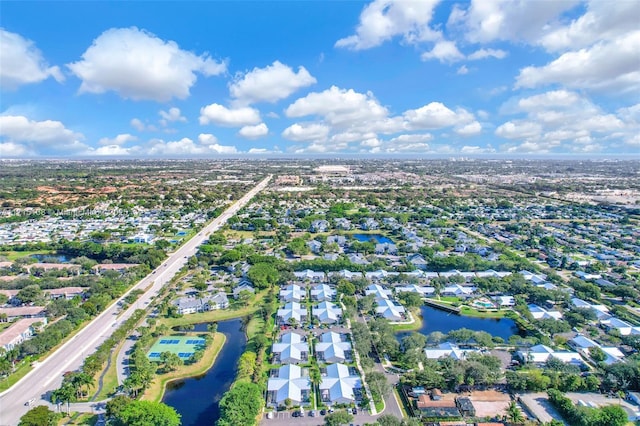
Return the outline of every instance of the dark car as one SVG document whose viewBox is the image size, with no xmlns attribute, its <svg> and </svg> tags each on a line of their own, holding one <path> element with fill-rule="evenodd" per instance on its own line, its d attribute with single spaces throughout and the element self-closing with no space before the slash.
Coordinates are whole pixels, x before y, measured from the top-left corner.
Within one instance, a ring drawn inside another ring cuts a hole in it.
<svg viewBox="0 0 640 426">
<path fill-rule="evenodd" d="M 325 414 L 326 416 L 326 411 L 325 409 L 321 409 L 320 411 L 320 415 L 324 416 Z"/>
<path fill-rule="evenodd" d="M 291 415 L 293 416 L 291 417 L 300 417 L 300 412 L 298 411 L 293 411 Z"/>
<path fill-rule="evenodd" d="M 357 408 L 353 408 L 352 411 L 353 414 L 356 415 L 358 414 L 358 412 Z"/>
</svg>

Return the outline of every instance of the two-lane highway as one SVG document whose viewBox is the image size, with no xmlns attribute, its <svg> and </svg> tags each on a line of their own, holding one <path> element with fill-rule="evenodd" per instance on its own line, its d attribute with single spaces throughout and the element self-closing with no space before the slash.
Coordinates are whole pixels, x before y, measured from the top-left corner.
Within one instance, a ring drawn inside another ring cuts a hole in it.
<svg viewBox="0 0 640 426">
<path fill-rule="evenodd" d="M 196 253 L 199 245 L 208 239 L 209 235 L 219 229 L 257 194 L 267 186 L 272 177 L 268 176 L 177 250 L 159 267 L 135 285 L 120 298 L 118 302 L 135 289 L 146 291 L 127 310 L 119 315 L 118 303 L 114 303 L 57 350 L 40 363 L 30 372 L 8 390 L 0 394 L 0 425 L 16 425 L 23 414 L 30 408 L 24 403 L 35 397 L 35 405 L 47 403 L 47 393 L 59 387 L 62 381 L 62 373 L 80 368 L 85 358 L 96 350 L 98 346 L 108 338 L 118 326 L 127 319 L 139 308 L 145 308 L 153 298 L 187 262 L 188 258 Z"/>
</svg>

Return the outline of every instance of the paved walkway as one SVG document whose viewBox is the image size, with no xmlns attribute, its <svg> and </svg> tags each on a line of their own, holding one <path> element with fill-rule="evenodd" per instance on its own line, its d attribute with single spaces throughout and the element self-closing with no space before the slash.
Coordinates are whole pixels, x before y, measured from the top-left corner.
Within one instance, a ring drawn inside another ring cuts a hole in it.
<svg viewBox="0 0 640 426">
<path fill-rule="evenodd" d="M 129 357 L 133 351 L 133 347 L 137 341 L 139 335 L 133 334 L 128 336 L 118 352 L 116 360 L 116 366 L 118 382 L 119 386 L 123 384 L 125 379 L 129 377 Z"/>
</svg>

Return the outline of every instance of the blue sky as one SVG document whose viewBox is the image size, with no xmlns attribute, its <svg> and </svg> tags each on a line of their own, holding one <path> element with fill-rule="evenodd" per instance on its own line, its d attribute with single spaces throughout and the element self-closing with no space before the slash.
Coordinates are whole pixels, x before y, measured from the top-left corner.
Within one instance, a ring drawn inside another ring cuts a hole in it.
<svg viewBox="0 0 640 426">
<path fill-rule="evenodd" d="M 598 154 L 640 153 L 640 2 L 636 0 L 598 1 L 448 1 L 270 2 L 2 2 L 0 21 L 0 158 L 25 157 L 210 157 L 245 154 L 309 155 L 314 154 L 528 155 L 553 154 Z"/>
</svg>

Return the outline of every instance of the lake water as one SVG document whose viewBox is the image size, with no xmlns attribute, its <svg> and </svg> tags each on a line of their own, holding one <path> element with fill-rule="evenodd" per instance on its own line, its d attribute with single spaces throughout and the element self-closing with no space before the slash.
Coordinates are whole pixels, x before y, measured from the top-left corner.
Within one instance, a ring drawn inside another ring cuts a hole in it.
<svg viewBox="0 0 640 426">
<path fill-rule="evenodd" d="M 393 243 L 393 241 L 387 237 L 384 236 L 380 234 L 353 234 L 352 237 L 361 242 L 368 242 L 372 240 L 373 240 L 377 243 Z"/>
<path fill-rule="evenodd" d="M 518 328 L 515 322 L 508 318 L 497 319 L 477 318 L 453 314 L 439 309 L 424 305 L 421 309 L 423 320 L 422 328 L 418 331 L 426 336 L 435 330 L 445 334 L 453 330 L 465 328 L 475 331 L 484 331 L 494 336 L 502 337 L 506 342 L 511 335 L 518 334 Z M 411 333 L 409 332 L 398 333 L 398 338 L 401 338 Z"/>
<path fill-rule="evenodd" d="M 168 385 L 162 401 L 175 408 L 180 415 L 184 426 L 209 426 L 215 424 L 220 415 L 218 404 L 223 395 L 229 388 L 235 378 L 237 361 L 246 348 L 246 338 L 244 333 L 241 329 L 241 319 L 230 320 L 218 322 L 218 332 L 224 333 L 226 337 L 225 344 L 217 357 L 213 366 L 202 376 L 185 379 L 173 382 Z M 206 331 L 208 324 L 198 324 L 194 331 Z"/>
<path fill-rule="evenodd" d="M 67 263 L 71 260 L 64 255 L 50 254 L 33 254 L 30 256 L 36 259 L 40 262 L 41 262 L 46 259 L 47 260 L 55 260 L 56 263 Z"/>
</svg>

